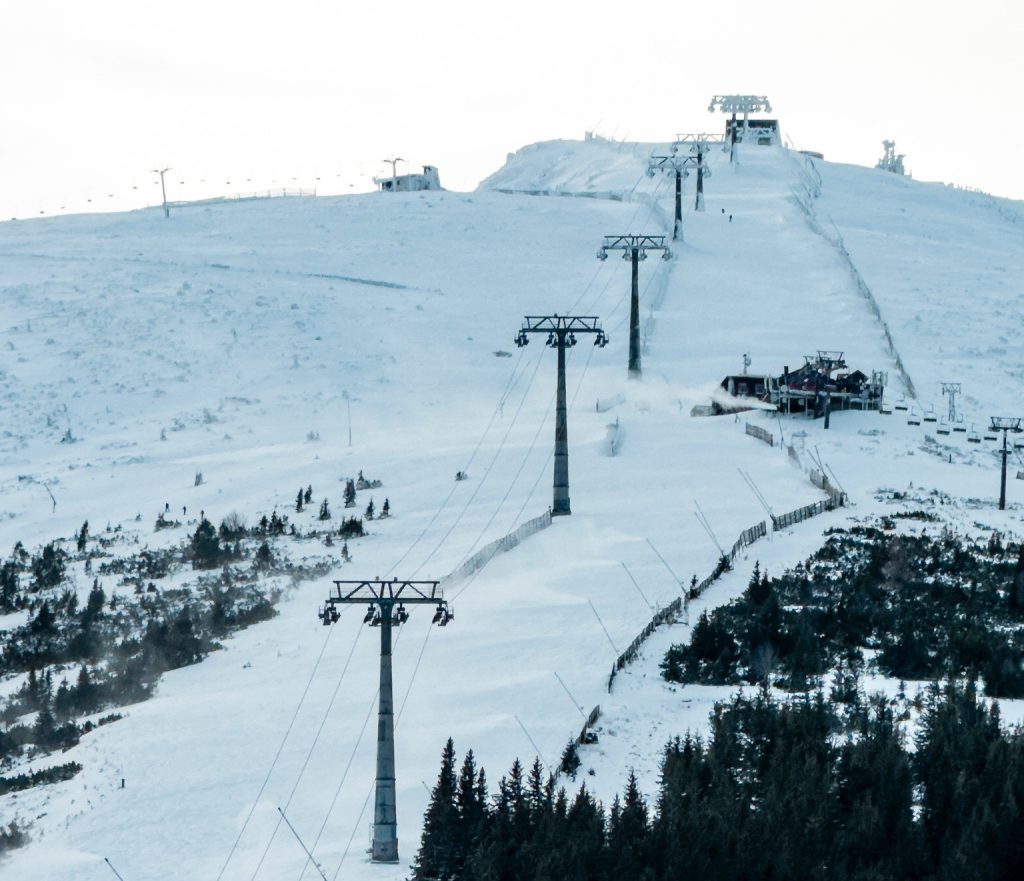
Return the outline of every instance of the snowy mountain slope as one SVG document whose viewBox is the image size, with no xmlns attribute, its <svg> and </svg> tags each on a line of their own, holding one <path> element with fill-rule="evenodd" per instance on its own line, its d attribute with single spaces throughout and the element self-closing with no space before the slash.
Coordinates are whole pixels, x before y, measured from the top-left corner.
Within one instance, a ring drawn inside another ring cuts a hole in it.
<svg viewBox="0 0 1024 881">
<path fill-rule="evenodd" d="M 1004 392 L 1008 379 L 1020 380 L 1024 356 L 1019 278 L 1024 270 L 1024 218 L 1019 203 L 933 184 L 923 184 L 889 174 L 865 176 L 862 169 L 826 163 L 822 165 L 823 188 L 818 210 L 841 235 L 854 261 L 878 300 L 918 388 L 920 399 L 943 413 L 946 409 L 940 386 L 941 381 L 959 381 L 963 384 L 964 401 L 972 421 L 982 426 L 989 416 L 1013 407 Z"/>
<path fill-rule="evenodd" d="M 778 512 L 821 498 L 785 454 L 744 435 L 742 421 L 687 417 L 748 351 L 755 371 L 776 372 L 816 348 L 843 348 L 852 367 L 890 369 L 881 331 L 834 249 L 810 229 L 791 197 L 793 165 L 781 150 L 747 151 L 733 170 L 717 155 L 705 214 L 687 213 L 685 240 L 671 263 L 651 259 L 641 266 L 646 347 L 643 382 L 625 381 L 628 264 L 593 259 L 604 233 L 662 232 L 671 210 L 668 184 L 644 177 L 646 149 L 627 145 L 557 143 L 526 148 L 476 194 L 418 194 L 254 203 L 182 210 L 166 223 L 156 211 L 0 225 L 4 315 L 0 388 L 6 416 L 0 454 L 0 547 L 69 535 L 85 519 L 122 523 L 144 543 L 170 540 L 148 530 L 165 502 L 217 518 L 235 509 L 249 517 L 288 505 L 300 484 L 340 502 L 341 479 L 360 469 L 383 480 L 396 515 L 353 546 L 355 561 L 331 576 L 443 576 L 476 548 L 544 510 L 549 502 L 554 355 L 535 342 L 519 353 L 511 342 L 524 314 L 577 311 L 598 316 L 613 338 L 607 349 L 578 345 L 569 362 L 572 514 L 490 563 L 476 579 L 453 586 L 457 621 L 441 632 L 415 611 L 396 647 L 399 839 L 405 864 L 414 856 L 422 813 L 445 737 L 474 750 L 494 780 L 516 758 L 540 753 L 552 764 L 581 720 L 553 674 L 558 673 L 585 708 L 605 704 L 607 724 L 630 730 L 632 680 L 656 677 L 656 641 L 610 704 L 605 683 L 614 656 L 679 588 L 648 539 L 682 580 L 708 573 L 719 553 L 692 516 L 697 499 L 723 544 L 766 515 L 736 469 L 747 470 Z M 352 610 L 326 632 L 314 615 L 329 581 L 291 589 L 276 619 L 243 632 L 201 664 L 165 675 L 157 696 L 88 736 L 68 755 L 86 768 L 68 783 L 1 799 L 2 814 L 32 820 L 34 841 L 4 868 L 23 879 L 105 879 L 107 855 L 130 881 L 171 877 L 216 878 L 263 782 L 322 647 L 324 659 L 223 878 L 252 878 L 283 807 L 332 877 L 399 878 L 406 870 L 365 864 L 366 800 L 373 783 L 376 637 Z M 804 420 L 783 423 L 786 440 L 831 462 L 862 516 L 878 508 L 877 487 L 925 484 L 961 498 L 993 489 L 992 455 L 958 444 L 955 465 L 926 454 L 922 431 L 875 414 L 836 414 L 831 431 Z M 625 759 L 642 758 L 650 770 L 668 732 L 702 721 L 700 709 L 666 720 L 655 737 L 608 743 L 592 784 L 605 799 L 619 789 Z M 839 512 L 802 525 L 749 552 L 782 567 L 805 556 Z M 286 829 L 279 830 L 257 877 L 298 877 L 305 857 Z M 495 193 L 486 188 L 588 192 L 616 198 L 569 199 Z M 746 580 L 739 570 L 701 600 L 719 603 Z M 1014 528 L 1020 510 L 969 515 Z M 608 456 L 608 424 L 619 419 L 620 455 Z M 927 218 L 946 209 L 926 200 L 917 209 Z M 453 486 L 451 477 L 471 460 L 468 481 Z M 913 344 L 927 368 L 930 339 Z M 41 485 L 45 480 L 59 501 L 55 513 Z M 661 689 L 644 713 L 662 713 Z M 993 394 L 1013 390 L 994 373 Z M 343 393 L 352 401 L 352 447 Z M 860 170 L 860 186 L 873 186 L 872 171 Z M 69 427 L 78 443 L 58 442 Z"/>
</svg>

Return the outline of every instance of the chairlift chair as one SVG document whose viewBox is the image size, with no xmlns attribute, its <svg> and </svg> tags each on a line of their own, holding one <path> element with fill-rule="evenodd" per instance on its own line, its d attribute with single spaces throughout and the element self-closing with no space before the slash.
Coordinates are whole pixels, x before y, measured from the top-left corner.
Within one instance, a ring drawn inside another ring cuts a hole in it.
<svg viewBox="0 0 1024 881">
<path fill-rule="evenodd" d="M 907 424 L 911 426 L 917 426 L 921 425 L 921 416 L 914 410 L 909 410 L 907 418 Z"/>
<path fill-rule="evenodd" d="M 952 426 L 953 432 L 964 433 L 968 432 L 966 426 L 962 423 L 957 423 Z"/>
<path fill-rule="evenodd" d="M 942 421 L 937 425 L 936 429 L 936 433 L 942 435 L 951 435 L 951 428 L 948 422 Z"/>
<path fill-rule="evenodd" d="M 971 429 L 967 435 L 967 441 L 970 443 L 981 444 L 981 437 L 972 425 Z"/>
<path fill-rule="evenodd" d="M 894 405 L 894 410 L 905 411 L 909 411 L 909 405 L 904 398 L 900 400 Z"/>
<path fill-rule="evenodd" d="M 938 420 L 937 416 L 932 405 L 928 405 L 928 407 L 925 411 L 923 417 L 923 421 L 927 423 L 936 423 Z"/>
<path fill-rule="evenodd" d="M 880 415 L 892 415 L 892 407 L 888 407 L 884 405 L 879 405 L 879 411 Z"/>
</svg>

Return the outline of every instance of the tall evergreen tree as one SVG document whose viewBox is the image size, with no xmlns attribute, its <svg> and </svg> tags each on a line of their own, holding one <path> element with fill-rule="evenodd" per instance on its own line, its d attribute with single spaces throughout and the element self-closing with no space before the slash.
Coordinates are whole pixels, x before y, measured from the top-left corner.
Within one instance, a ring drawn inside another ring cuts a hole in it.
<svg viewBox="0 0 1024 881">
<path fill-rule="evenodd" d="M 420 848 L 413 869 L 415 879 L 436 879 L 440 881 L 455 878 L 458 855 L 459 834 L 461 821 L 457 800 L 458 785 L 455 770 L 455 756 L 453 740 L 449 738 L 443 750 L 441 768 L 437 782 L 432 791 L 424 822 Z"/>
</svg>

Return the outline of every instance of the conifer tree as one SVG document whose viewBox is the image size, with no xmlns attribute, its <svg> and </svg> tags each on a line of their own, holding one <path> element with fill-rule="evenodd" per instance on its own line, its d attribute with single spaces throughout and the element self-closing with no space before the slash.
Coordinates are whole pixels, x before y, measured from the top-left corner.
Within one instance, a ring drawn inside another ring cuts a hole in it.
<svg viewBox="0 0 1024 881">
<path fill-rule="evenodd" d="M 455 771 L 455 757 L 453 740 L 449 738 L 442 753 L 442 763 L 437 782 L 433 788 L 424 821 L 421 845 L 414 867 L 414 879 L 447 879 L 453 877 L 456 863 L 457 831 L 460 819 L 456 801 L 457 781 Z"/>
<path fill-rule="evenodd" d="M 307 504 L 311 503 L 312 499 L 313 492 L 311 484 L 307 486 L 305 491 L 303 501 Z"/>
<path fill-rule="evenodd" d="M 346 482 L 344 494 L 344 506 L 347 508 L 354 507 L 356 500 L 356 488 L 354 482 L 350 477 Z"/>
<path fill-rule="evenodd" d="M 460 875 L 472 849 L 476 844 L 486 818 L 487 804 L 487 796 L 485 780 L 482 770 L 477 771 L 473 751 L 469 750 L 466 755 L 460 770 L 455 798 L 455 802 L 459 817 L 454 869 L 456 876 Z"/>
<path fill-rule="evenodd" d="M 32 730 L 33 741 L 41 750 L 52 751 L 57 745 L 57 726 L 50 706 L 50 702 L 46 701 L 41 707 Z"/>
<path fill-rule="evenodd" d="M 577 741 L 574 739 L 569 741 L 562 754 L 559 769 L 563 773 L 567 775 L 571 780 L 575 780 L 581 761 L 579 757 Z"/>
<path fill-rule="evenodd" d="M 85 628 L 89 627 L 94 621 L 102 615 L 103 607 L 106 601 L 105 593 L 99 583 L 98 578 L 95 578 L 87 600 L 85 609 L 82 611 L 81 620 L 82 626 Z"/>
<path fill-rule="evenodd" d="M 83 664 L 80 668 L 74 692 L 74 706 L 79 713 L 86 714 L 92 712 L 96 707 L 97 690 L 87 667 Z"/>
<path fill-rule="evenodd" d="M 217 532 L 209 520 L 204 517 L 197 528 L 191 540 L 190 547 L 193 567 L 200 569 L 214 568 L 220 564 L 223 554 Z"/>
<path fill-rule="evenodd" d="M 56 692 L 53 702 L 53 710 L 55 719 L 62 721 L 70 717 L 74 711 L 74 694 L 65 676 L 61 681 Z"/>
<path fill-rule="evenodd" d="M 324 521 L 331 519 L 331 515 L 329 510 L 328 501 L 326 498 L 322 501 L 318 517 L 319 520 Z"/>
<path fill-rule="evenodd" d="M 55 623 L 55 617 L 50 608 L 48 601 L 44 600 L 40 607 L 35 619 L 32 621 L 31 628 L 34 633 L 42 634 L 46 634 L 54 632 L 56 628 Z"/>
<path fill-rule="evenodd" d="M 34 590 L 56 587 L 63 581 L 65 570 L 64 560 L 66 555 L 54 542 L 50 542 L 44 547 L 40 556 L 32 559 L 31 569 L 35 580 L 34 585 Z"/>
<path fill-rule="evenodd" d="M 14 559 L 0 564 L 0 612 L 9 612 L 17 609 L 19 600 L 19 576 L 18 567 Z"/>
<path fill-rule="evenodd" d="M 297 513 L 301 513 L 303 511 L 304 493 L 301 487 L 298 492 L 296 500 L 295 509 Z"/>
</svg>

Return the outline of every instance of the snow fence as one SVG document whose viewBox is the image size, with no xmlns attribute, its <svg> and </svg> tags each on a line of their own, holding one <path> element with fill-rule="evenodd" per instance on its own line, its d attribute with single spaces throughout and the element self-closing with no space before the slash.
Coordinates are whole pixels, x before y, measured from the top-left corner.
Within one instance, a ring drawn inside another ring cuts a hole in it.
<svg viewBox="0 0 1024 881">
<path fill-rule="evenodd" d="M 466 560 L 441 580 L 441 586 L 445 587 L 469 576 L 483 568 L 496 554 L 507 551 L 517 546 L 526 538 L 550 526 L 552 519 L 550 509 L 543 514 L 527 521 L 511 532 L 489 543 Z"/>
<path fill-rule="evenodd" d="M 614 681 L 618 671 L 623 669 L 637 657 L 642 645 L 658 627 L 667 622 L 672 623 L 680 612 L 688 607 L 690 600 L 696 599 L 726 572 L 731 570 L 736 559 L 742 550 L 767 534 L 767 521 L 761 521 L 742 532 L 730 550 L 722 555 L 713 571 L 702 581 L 692 586 L 684 597 L 679 597 L 658 611 L 614 663 L 608 681 L 608 693 L 612 692 Z M 830 494 L 828 498 L 778 516 L 771 515 L 773 530 L 781 529 L 843 506 L 845 502 L 844 494 L 837 491 L 835 495 Z M 822 478 L 827 485 L 827 478 Z"/>
</svg>

